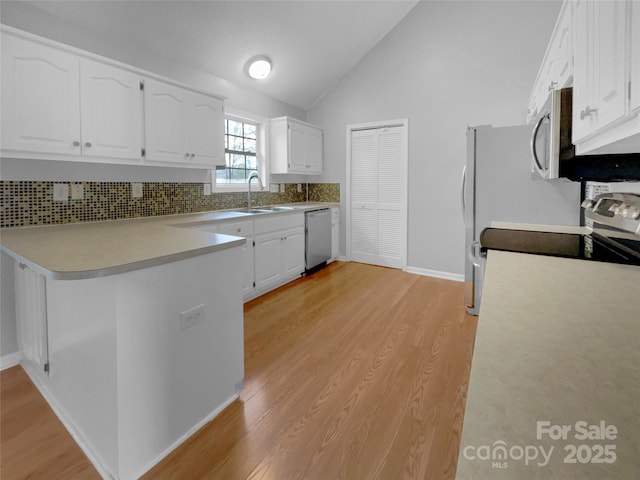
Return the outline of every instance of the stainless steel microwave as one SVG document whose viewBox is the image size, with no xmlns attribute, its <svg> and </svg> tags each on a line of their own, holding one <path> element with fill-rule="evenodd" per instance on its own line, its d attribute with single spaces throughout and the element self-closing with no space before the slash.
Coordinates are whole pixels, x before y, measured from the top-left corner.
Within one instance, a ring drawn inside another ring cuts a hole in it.
<svg viewBox="0 0 640 480">
<path fill-rule="evenodd" d="M 552 179 L 565 178 L 575 181 L 601 181 L 605 182 L 618 181 L 640 180 L 640 153 L 628 154 L 586 155 L 575 155 L 575 147 L 572 142 L 572 117 L 573 87 L 552 91 L 538 118 L 531 137 L 532 171 L 537 172 L 543 179 Z"/>
</svg>

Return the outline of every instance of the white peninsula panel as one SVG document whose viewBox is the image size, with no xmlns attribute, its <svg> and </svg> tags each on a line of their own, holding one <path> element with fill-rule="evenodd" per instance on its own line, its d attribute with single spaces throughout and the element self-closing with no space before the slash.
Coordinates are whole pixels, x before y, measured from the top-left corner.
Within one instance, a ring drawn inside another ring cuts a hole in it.
<svg viewBox="0 0 640 480">
<path fill-rule="evenodd" d="M 79 280 L 59 280 L 46 278 L 48 341 L 48 373 L 33 362 L 22 363 L 78 442 L 102 474 L 121 479 L 136 479 L 236 398 L 241 388 L 244 371 L 241 261 L 241 245 L 216 252 L 115 275 Z"/>
</svg>

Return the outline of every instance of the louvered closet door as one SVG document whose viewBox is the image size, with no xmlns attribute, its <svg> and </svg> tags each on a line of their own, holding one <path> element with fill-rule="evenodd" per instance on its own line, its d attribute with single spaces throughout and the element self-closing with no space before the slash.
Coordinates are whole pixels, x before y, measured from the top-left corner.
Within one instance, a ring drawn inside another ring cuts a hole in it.
<svg viewBox="0 0 640 480">
<path fill-rule="evenodd" d="M 402 127 L 387 127 L 378 129 L 356 131 L 352 133 L 351 218 L 351 260 L 397 268 L 403 268 L 403 243 L 406 237 L 402 197 L 405 188 L 402 184 L 403 180 L 404 138 Z"/>
<path fill-rule="evenodd" d="M 376 130 L 353 131 L 351 144 L 352 152 L 351 200 L 351 257 L 353 261 L 376 264 L 377 237 L 376 220 L 377 182 L 378 171 L 373 166 L 377 165 L 378 137 Z"/>
</svg>

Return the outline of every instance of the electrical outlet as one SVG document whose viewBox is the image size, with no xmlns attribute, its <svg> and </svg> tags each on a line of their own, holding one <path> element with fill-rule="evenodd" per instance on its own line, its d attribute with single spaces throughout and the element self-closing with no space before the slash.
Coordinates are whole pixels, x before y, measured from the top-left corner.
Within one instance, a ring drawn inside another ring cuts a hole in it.
<svg viewBox="0 0 640 480">
<path fill-rule="evenodd" d="M 132 198 L 139 198 L 143 197 L 143 184 L 141 183 L 131 183 L 131 192 Z"/>
<path fill-rule="evenodd" d="M 300 193 L 302 192 L 302 186 L 299 182 L 297 185 L 297 192 Z"/>
<path fill-rule="evenodd" d="M 72 184 L 71 187 L 71 199 L 76 200 L 80 200 L 84 199 L 84 185 L 82 184 Z"/>
<path fill-rule="evenodd" d="M 204 306 L 206 305 L 202 304 L 187 310 L 180 313 L 180 329 L 183 330 L 192 326 L 204 320 Z"/>
<path fill-rule="evenodd" d="M 69 193 L 69 185 L 65 183 L 63 184 L 53 184 L 53 201 L 68 201 Z"/>
<path fill-rule="evenodd" d="M 207 183 L 206 183 L 204 184 L 203 185 L 203 194 L 206 195 L 211 195 L 212 191 L 211 188 L 211 184 Z"/>
<path fill-rule="evenodd" d="M 286 188 L 286 184 L 282 183 L 284 184 L 280 184 L 280 191 L 281 193 L 285 193 Z"/>
<path fill-rule="evenodd" d="M 270 184 L 270 189 L 268 190 L 272 193 L 278 193 L 279 191 L 279 184 Z"/>
</svg>

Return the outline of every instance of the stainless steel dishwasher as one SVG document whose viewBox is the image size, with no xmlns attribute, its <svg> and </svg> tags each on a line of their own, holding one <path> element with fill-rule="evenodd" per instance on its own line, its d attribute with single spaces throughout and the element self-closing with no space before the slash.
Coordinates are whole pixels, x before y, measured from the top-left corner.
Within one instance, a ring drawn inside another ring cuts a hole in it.
<svg viewBox="0 0 640 480">
<path fill-rule="evenodd" d="M 305 213 L 305 230 L 306 234 L 305 253 L 305 268 L 306 272 L 321 268 L 331 256 L 331 213 L 329 208 L 321 208 L 321 209 L 309 211 Z"/>
</svg>

